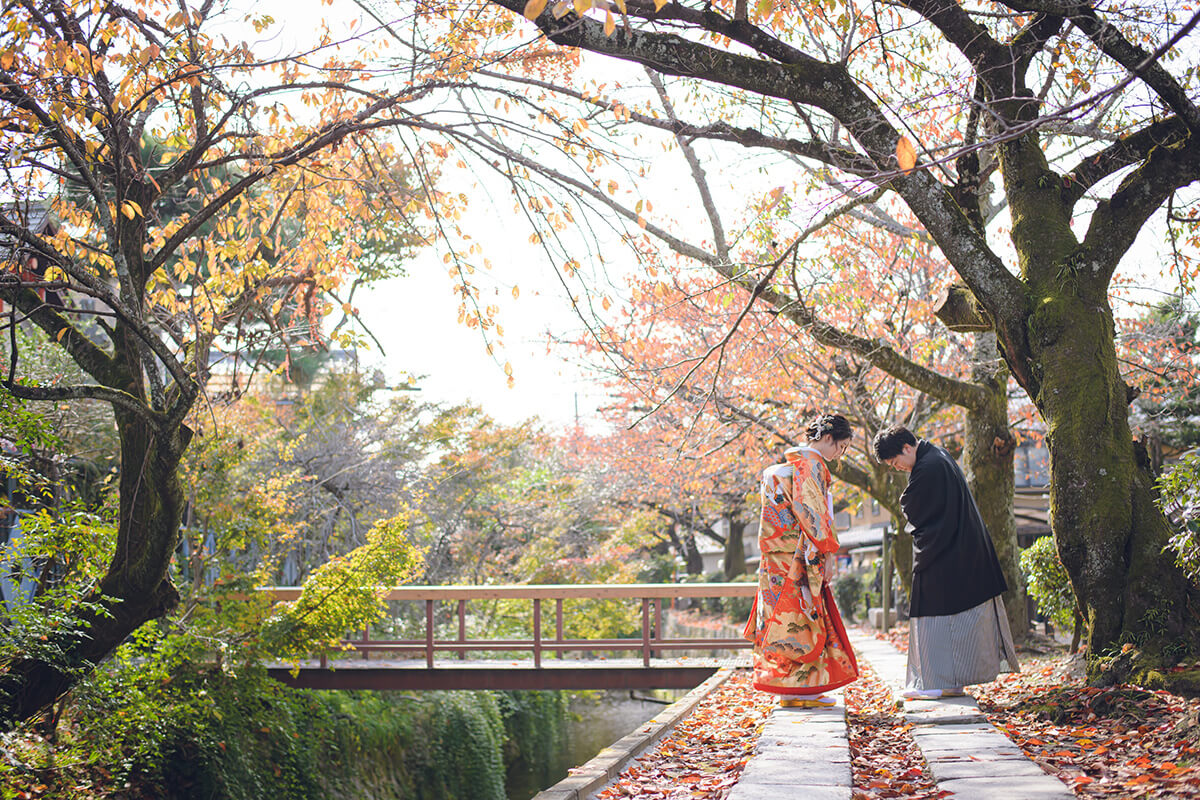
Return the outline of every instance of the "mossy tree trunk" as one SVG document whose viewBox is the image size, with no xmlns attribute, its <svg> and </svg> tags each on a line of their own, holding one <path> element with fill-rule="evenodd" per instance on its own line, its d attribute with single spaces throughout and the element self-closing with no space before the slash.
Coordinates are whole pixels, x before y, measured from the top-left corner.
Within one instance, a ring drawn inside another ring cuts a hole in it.
<svg viewBox="0 0 1200 800">
<path fill-rule="evenodd" d="M 906 520 L 901 513 L 893 513 L 893 522 L 894 532 L 890 546 L 890 551 L 893 565 L 902 587 L 906 595 L 910 595 L 912 586 L 913 548 L 913 537 L 906 529 Z"/>
<path fill-rule="evenodd" d="M 183 507 L 181 486 L 178 476 L 178 456 L 191 434 L 185 427 L 177 430 L 173 443 L 164 443 L 143 422 L 118 415 L 122 456 L 120 521 L 117 546 L 104 578 L 81 607 L 77 625 L 47 631 L 44 651 L 56 653 L 53 657 L 19 659 L 9 663 L 0 678 L 0 705 L 5 717 L 0 723 L 7 727 L 51 705 L 79 680 L 81 670 L 100 662 L 141 625 L 168 612 L 178 602 L 178 592 L 166 574 L 178 537 Z"/>
<path fill-rule="evenodd" d="M 1104 295 L 1079 290 L 1078 282 L 1071 280 L 1052 293 L 1046 293 L 1030 321 L 1031 349 L 1042 378 L 1036 402 L 1046 421 L 1051 476 L 1050 499 L 1055 544 L 1069 575 L 1083 615 L 1084 639 L 1089 647 L 1091 678 L 1098 683 L 1131 675 L 1144 682 L 1155 682 L 1150 676 L 1158 667 L 1175 663 L 1195 646 L 1197 628 L 1188 604 L 1193 592 L 1166 546 L 1172 529 L 1156 505 L 1149 459 L 1132 437 L 1127 420 L 1127 387 L 1119 375 L 1113 339 L 1112 315 Z M 1140 653 L 1120 653 L 1125 644 L 1132 644 Z"/>
</svg>

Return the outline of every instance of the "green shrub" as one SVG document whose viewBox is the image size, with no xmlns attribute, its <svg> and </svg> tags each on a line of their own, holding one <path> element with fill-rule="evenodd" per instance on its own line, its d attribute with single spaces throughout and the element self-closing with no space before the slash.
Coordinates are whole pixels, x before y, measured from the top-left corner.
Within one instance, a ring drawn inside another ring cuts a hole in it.
<svg viewBox="0 0 1200 800">
<path fill-rule="evenodd" d="M 268 677 L 262 669 L 249 667 L 225 673 L 194 659 L 199 653 L 197 641 L 178 634 L 163 634 L 161 624 L 147 626 L 72 695 L 53 759 L 101 770 L 115 791 L 128 784 L 128 796 L 180 800 L 203 797 L 225 800 L 318 800 L 347 797 L 402 798 L 409 800 L 505 800 L 506 765 L 526 769 L 546 763 L 561 740 L 567 715 L 565 695 L 557 692 L 500 693 L 496 692 L 353 692 L 293 690 Z"/>
<path fill-rule="evenodd" d="M 1020 554 L 1020 566 L 1027 580 L 1028 594 L 1036 601 L 1039 611 L 1060 630 L 1066 631 L 1072 629 L 1077 612 L 1076 600 L 1066 571 L 1060 560 L 1052 537 L 1048 536 L 1039 539 Z"/>
<path fill-rule="evenodd" d="M 861 597 L 864 609 L 882 606 L 882 590 L 876 587 L 881 585 L 880 580 L 880 569 L 882 561 L 880 560 L 873 564 L 861 578 Z"/>
<path fill-rule="evenodd" d="M 1175 523 L 1175 531 L 1168 545 L 1173 552 L 1180 567 L 1194 584 L 1200 585 L 1200 456 L 1193 453 L 1171 468 L 1160 477 L 1158 484 L 1160 495 L 1159 504 Z"/>
<path fill-rule="evenodd" d="M 857 574 L 843 574 L 833 580 L 832 585 L 832 590 L 839 610 L 845 619 L 853 619 L 857 613 L 858 604 L 864 593 L 863 581 Z"/>
</svg>

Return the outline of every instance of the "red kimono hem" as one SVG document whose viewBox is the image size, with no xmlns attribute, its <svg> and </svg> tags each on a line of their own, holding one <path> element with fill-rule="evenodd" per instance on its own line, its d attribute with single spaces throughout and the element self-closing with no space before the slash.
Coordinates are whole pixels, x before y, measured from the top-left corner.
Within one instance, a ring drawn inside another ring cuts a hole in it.
<svg viewBox="0 0 1200 800">
<path fill-rule="evenodd" d="M 810 687 L 784 688 L 766 685 L 755 682 L 752 686 L 758 690 L 776 695 L 817 694 L 836 689 L 854 682 L 860 675 L 860 671 L 855 653 L 850 643 L 843 621 L 837 608 L 830 586 L 825 583 L 820 593 L 826 608 L 827 617 L 834 628 L 833 633 L 838 641 L 846 644 L 845 651 L 853 668 L 853 675 L 843 680 L 820 686 Z"/>
</svg>

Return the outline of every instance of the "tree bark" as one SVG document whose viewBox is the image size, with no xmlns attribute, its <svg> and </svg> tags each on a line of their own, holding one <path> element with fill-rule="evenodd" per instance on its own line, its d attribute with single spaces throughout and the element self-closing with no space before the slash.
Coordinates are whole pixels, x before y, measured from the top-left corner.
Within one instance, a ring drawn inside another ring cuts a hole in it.
<svg viewBox="0 0 1200 800">
<path fill-rule="evenodd" d="M 691 575 L 701 575 L 704 571 L 703 557 L 698 548 L 696 540 L 695 533 L 690 529 L 685 529 L 681 535 L 683 553 L 687 572 Z"/>
<path fill-rule="evenodd" d="M 1089 680 L 1097 684 L 1132 679 L 1147 685 L 1163 685 L 1163 670 L 1200 645 L 1200 626 L 1195 625 L 1196 594 L 1166 548 L 1172 529 L 1156 504 L 1149 462 L 1134 441 L 1127 420 L 1127 387 L 1119 374 L 1114 342 L 1114 320 L 1105 295 L 1084 292 L 1076 280 L 1068 279 L 1059 287 L 1047 290 L 1030 321 L 1032 360 L 1042 382 L 1035 401 L 1046 422 L 1051 479 L 1050 494 L 1052 527 L 1058 552 L 1071 579 L 1084 621 L 1084 637 L 1089 653 Z"/>
<path fill-rule="evenodd" d="M 1000 357 L 995 333 L 988 332 L 976 334 L 971 375 L 975 383 L 989 387 L 988 403 L 967 409 L 966 451 L 965 455 L 966 477 L 998 556 L 1008 587 L 1003 597 L 1013 638 L 1022 642 L 1028 635 L 1025 582 L 1019 563 L 1020 551 L 1013 508 L 1015 483 L 1014 464 L 1015 441 L 1008 428 L 1007 401 L 1008 371 Z"/>
<path fill-rule="evenodd" d="M 729 525 L 729 531 L 725 541 L 723 565 L 726 579 L 730 580 L 746 573 L 745 560 L 744 533 L 747 524 L 739 520 L 734 516 L 728 517 Z"/>
<path fill-rule="evenodd" d="M 890 549 L 893 566 L 906 596 L 910 595 L 912 583 L 913 553 L 913 537 L 906 529 L 907 521 L 902 515 L 893 516 L 894 525 L 897 525 Z"/>
</svg>

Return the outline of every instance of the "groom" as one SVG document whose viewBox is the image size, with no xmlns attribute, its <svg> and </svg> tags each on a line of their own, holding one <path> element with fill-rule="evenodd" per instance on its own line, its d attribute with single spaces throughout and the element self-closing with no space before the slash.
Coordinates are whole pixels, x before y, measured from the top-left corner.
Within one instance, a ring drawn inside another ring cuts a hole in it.
<svg viewBox="0 0 1200 800">
<path fill-rule="evenodd" d="M 913 530 L 913 570 L 911 595 L 907 679 L 902 696 L 907 699 L 933 699 L 964 694 L 962 686 L 992 681 L 1001 670 L 1001 661 L 1007 662 L 1007 672 L 1019 668 L 1001 595 L 1007 587 L 997 555 L 960 467 L 946 450 L 916 437 L 901 425 L 879 432 L 872 441 L 875 458 L 893 468 L 910 473 L 907 486 L 900 499 L 902 509 Z"/>
</svg>

